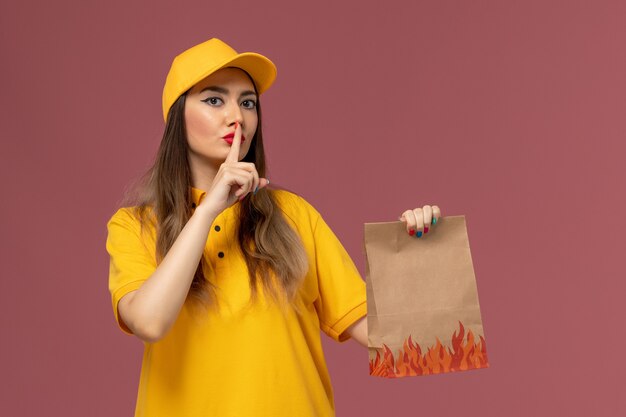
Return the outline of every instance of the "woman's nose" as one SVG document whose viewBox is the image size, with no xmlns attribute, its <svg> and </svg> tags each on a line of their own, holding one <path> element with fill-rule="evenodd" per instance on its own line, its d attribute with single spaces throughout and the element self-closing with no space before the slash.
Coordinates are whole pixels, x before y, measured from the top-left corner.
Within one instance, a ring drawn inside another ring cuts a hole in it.
<svg viewBox="0 0 626 417">
<path fill-rule="evenodd" d="M 228 125 L 234 124 L 235 122 L 239 122 L 239 124 L 242 124 L 243 120 L 243 115 L 241 110 L 237 102 L 232 103 L 232 101 L 227 107 L 227 114 L 226 114 Z"/>
</svg>

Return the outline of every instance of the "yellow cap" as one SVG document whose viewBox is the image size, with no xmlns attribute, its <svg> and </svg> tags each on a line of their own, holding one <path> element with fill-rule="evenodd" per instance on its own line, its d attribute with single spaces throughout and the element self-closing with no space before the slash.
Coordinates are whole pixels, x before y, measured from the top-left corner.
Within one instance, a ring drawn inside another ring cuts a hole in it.
<svg viewBox="0 0 626 417">
<path fill-rule="evenodd" d="M 162 100 L 164 121 L 166 121 L 169 110 L 178 97 L 198 82 L 219 69 L 226 67 L 235 67 L 240 68 L 247 72 L 254 81 L 257 91 L 259 95 L 268 89 L 276 78 L 277 70 L 272 61 L 260 54 L 251 52 L 238 53 L 224 42 L 216 38 L 212 38 L 185 51 L 175 57 L 173 61 L 165 83 Z"/>
</svg>

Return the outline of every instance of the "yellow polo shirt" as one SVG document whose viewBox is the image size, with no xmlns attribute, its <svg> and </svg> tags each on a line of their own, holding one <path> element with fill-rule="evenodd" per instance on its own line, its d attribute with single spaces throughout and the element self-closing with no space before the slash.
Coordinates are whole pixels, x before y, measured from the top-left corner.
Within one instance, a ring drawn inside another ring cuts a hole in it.
<svg viewBox="0 0 626 417">
<path fill-rule="evenodd" d="M 333 391 L 322 348 L 320 330 L 338 342 L 345 342 L 350 336 L 343 331 L 366 314 L 366 293 L 365 284 L 349 255 L 317 210 L 303 198 L 286 190 L 272 190 L 287 220 L 301 237 L 308 255 L 309 270 L 298 292 L 298 302 L 303 311 L 299 315 L 291 306 L 286 315 L 263 297 L 263 289 L 259 286 L 260 300 L 254 308 L 243 311 L 250 294 L 247 267 L 234 236 L 234 205 L 223 211 L 212 224 L 204 252 L 213 267 L 206 278 L 219 287 L 220 313 L 208 312 L 205 317 L 192 317 L 193 311 L 185 304 L 169 333 L 157 343 L 145 343 L 135 414 L 136 417 L 323 417 L 335 415 Z M 133 334 L 118 316 L 117 304 L 124 295 L 139 288 L 156 268 L 154 237 L 142 239 L 139 233 L 139 223 L 131 213 L 132 208 L 125 207 L 118 210 L 107 223 L 108 233 L 106 247 L 110 257 L 109 287 L 115 319 L 124 333 Z M 194 202 L 198 204 L 207 193 L 192 187 Z"/>
</svg>

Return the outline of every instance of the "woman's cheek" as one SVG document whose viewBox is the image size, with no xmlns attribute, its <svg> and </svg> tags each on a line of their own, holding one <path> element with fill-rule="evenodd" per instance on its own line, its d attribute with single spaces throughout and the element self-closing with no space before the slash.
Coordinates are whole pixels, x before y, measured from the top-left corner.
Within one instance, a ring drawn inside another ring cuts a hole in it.
<svg viewBox="0 0 626 417">
<path fill-rule="evenodd" d="M 215 130 L 212 126 L 214 125 L 214 121 L 212 117 L 195 108 L 190 106 L 186 112 L 186 126 L 187 132 L 190 137 L 194 137 L 200 140 L 209 138 Z"/>
</svg>

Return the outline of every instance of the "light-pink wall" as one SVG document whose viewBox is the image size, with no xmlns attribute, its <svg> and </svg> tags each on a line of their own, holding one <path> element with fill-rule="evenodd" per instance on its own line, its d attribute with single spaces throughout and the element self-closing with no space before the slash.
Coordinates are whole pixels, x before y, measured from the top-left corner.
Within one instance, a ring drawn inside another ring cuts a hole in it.
<svg viewBox="0 0 626 417">
<path fill-rule="evenodd" d="M 364 275 L 363 222 L 395 220 L 404 209 L 437 203 L 445 215 L 466 215 L 491 367 L 485 370 L 391 380 L 369 377 L 367 351 L 356 343 L 336 344 L 323 335 L 339 416 L 555 416 L 626 416 L 624 297 L 626 290 L 624 269 L 626 117 L 626 3 L 619 1 L 362 1 L 268 2 L 250 1 L 140 2 L 112 0 L 104 2 L 4 2 L 0 7 L 1 99 L 2 269 L 0 291 L 2 314 L 0 416 L 130 416 L 134 409 L 142 349 L 139 339 L 124 335 L 115 325 L 107 285 L 106 224 L 128 182 L 147 168 L 161 139 L 161 89 L 173 55 L 215 35 L 242 51 L 257 51 L 270 57 L 278 66 L 278 81 L 262 98 L 270 180 L 302 194 L 322 212 Z"/>
</svg>

